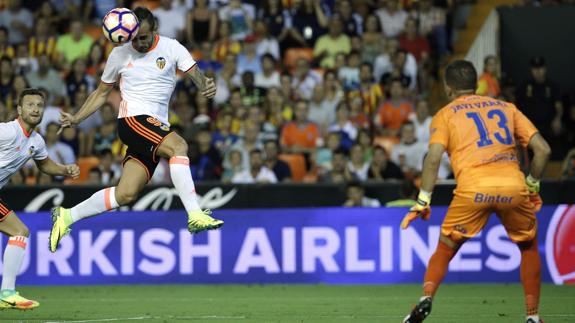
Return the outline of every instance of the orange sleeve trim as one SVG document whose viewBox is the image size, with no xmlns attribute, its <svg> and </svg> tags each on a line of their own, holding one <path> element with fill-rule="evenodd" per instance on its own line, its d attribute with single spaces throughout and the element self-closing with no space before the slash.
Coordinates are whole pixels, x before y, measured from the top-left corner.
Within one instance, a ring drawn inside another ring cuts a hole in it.
<svg viewBox="0 0 575 323">
<path fill-rule="evenodd" d="M 170 166 L 172 164 L 176 164 L 189 165 L 189 158 L 185 157 L 173 157 L 171 158 L 170 158 L 169 162 Z"/>
<path fill-rule="evenodd" d="M 109 187 L 105 189 L 104 192 L 105 207 L 107 210 L 111 210 L 111 204 L 110 193 L 111 189 Z"/>
<path fill-rule="evenodd" d="M 196 61 L 191 67 L 184 72 L 184 73 L 188 73 L 190 71 L 195 67 L 197 66 L 197 65 Z"/>
</svg>

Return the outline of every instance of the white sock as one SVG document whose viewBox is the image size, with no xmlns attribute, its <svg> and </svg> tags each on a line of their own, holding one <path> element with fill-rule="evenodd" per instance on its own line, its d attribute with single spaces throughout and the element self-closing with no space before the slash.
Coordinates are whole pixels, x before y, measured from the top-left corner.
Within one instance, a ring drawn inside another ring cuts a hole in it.
<svg viewBox="0 0 575 323">
<path fill-rule="evenodd" d="M 189 158 L 185 156 L 173 156 L 169 161 L 171 179 L 187 212 L 197 211 L 201 209 L 198 203 L 195 187 L 189 166 Z"/>
<path fill-rule="evenodd" d="M 5 249 L 3 261 L 3 270 L 2 279 L 1 290 L 15 290 L 15 285 L 16 277 L 19 271 L 23 261 L 27 244 L 28 238 L 24 236 L 13 236 L 9 238 L 7 245 Z"/>
<path fill-rule="evenodd" d="M 540 322 L 540 320 L 539 315 L 530 315 L 526 317 L 526 321 L 530 319 L 531 319 L 535 322 Z"/>
<path fill-rule="evenodd" d="M 116 202 L 115 193 L 116 187 L 109 187 L 94 193 L 91 197 L 75 206 L 71 210 L 71 222 L 70 224 L 87 217 L 93 216 L 119 207 L 117 200 Z"/>
</svg>

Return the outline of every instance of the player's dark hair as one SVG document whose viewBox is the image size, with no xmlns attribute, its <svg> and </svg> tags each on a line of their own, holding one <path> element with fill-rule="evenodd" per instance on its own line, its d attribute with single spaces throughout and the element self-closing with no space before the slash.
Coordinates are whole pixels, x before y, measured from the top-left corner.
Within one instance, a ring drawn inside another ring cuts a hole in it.
<svg viewBox="0 0 575 323">
<path fill-rule="evenodd" d="M 22 106 L 22 102 L 24 97 L 26 96 L 35 95 L 42 97 L 42 98 L 45 102 L 45 96 L 43 92 L 41 90 L 33 88 L 27 88 L 29 89 L 24 89 L 20 94 L 18 100 L 18 106 Z"/>
<path fill-rule="evenodd" d="M 250 156 L 254 154 L 258 154 L 262 155 L 263 154 L 262 150 L 258 148 L 253 148 L 255 149 L 250 150 L 249 154 Z"/>
<path fill-rule="evenodd" d="M 358 181 L 356 180 L 352 180 L 347 183 L 347 189 L 352 188 L 357 188 L 363 191 L 364 190 L 363 185 Z"/>
<path fill-rule="evenodd" d="M 113 156 L 113 154 L 112 150 L 108 148 L 103 148 L 105 149 L 100 150 L 98 154 L 98 157 L 103 157 L 107 155 Z"/>
<path fill-rule="evenodd" d="M 406 198 L 415 197 L 417 192 L 417 189 L 413 181 L 409 180 L 403 180 L 401 184 L 399 193 L 402 198 Z"/>
<path fill-rule="evenodd" d="M 272 143 L 277 147 L 279 147 L 279 143 L 278 140 L 274 139 L 266 139 L 264 142 L 264 148 L 267 144 Z"/>
<path fill-rule="evenodd" d="M 8 28 L 4 26 L 0 26 L 0 31 L 3 31 L 7 36 L 9 33 L 9 32 Z"/>
<path fill-rule="evenodd" d="M 141 25 L 144 21 L 148 22 L 151 27 L 152 30 L 156 30 L 157 22 L 156 18 L 155 18 L 150 10 L 144 7 L 138 7 L 133 10 L 133 12 L 136 16 L 137 17 L 140 24 Z"/>
<path fill-rule="evenodd" d="M 5 55 L 4 55 L 0 57 L 0 63 L 4 62 L 8 62 L 11 66 L 12 64 L 12 59 L 9 57 Z"/>
<path fill-rule="evenodd" d="M 471 62 L 463 60 L 455 60 L 449 64 L 446 68 L 445 73 L 445 80 L 447 85 L 453 89 L 457 91 L 474 91 L 477 87 L 477 73 L 475 68 Z"/>
</svg>

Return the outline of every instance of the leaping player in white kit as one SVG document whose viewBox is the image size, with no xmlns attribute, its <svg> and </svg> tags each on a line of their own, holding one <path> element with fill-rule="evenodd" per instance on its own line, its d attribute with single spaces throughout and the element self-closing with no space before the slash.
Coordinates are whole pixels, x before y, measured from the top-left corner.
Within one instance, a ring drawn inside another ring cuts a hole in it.
<svg viewBox="0 0 575 323">
<path fill-rule="evenodd" d="M 12 175 L 19 171 L 29 159 L 33 159 L 40 170 L 45 173 L 51 175 L 78 177 L 80 173 L 78 165 L 67 165 L 57 164 L 49 158 L 43 138 L 34 130 L 41 121 L 43 116 L 45 104 L 45 98 L 42 92 L 36 89 L 26 89 L 20 94 L 17 107 L 19 116 L 16 120 L 5 123 L 0 123 L 0 189 L 6 184 Z M 24 298 L 15 290 L 15 281 L 23 261 L 29 238 L 29 230 L 9 206 L 6 202 L 0 199 L 0 231 L 9 237 L 3 259 L 2 283 L 0 294 L 0 309 L 13 309 L 26 310 L 40 306 L 38 302 Z"/>
<path fill-rule="evenodd" d="M 211 99 L 217 91 L 213 79 L 205 77 L 186 48 L 177 41 L 157 34 L 155 18 L 148 9 L 138 7 L 133 11 L 140 22 L 139 32 L 132 41 L 113 49 L 106 63 L 99 87 L 91 94 L 78 112 L 74 115 L 62 113 L 60 120 L 63 128 L 73 126 L 83 121 L 105 103 L 114 83 L 120 80 L 121 101 L 119 109 L 118 124 L 118 136 L 128 148 L 123 164 L 123 173 L 117 186 L 100 190 L 84 201 L 70 209 L 57 207 L 52 210 L 53 225 L 50 237 L 50 251 L 55 252 L 62 237 L 69 233 L 71 225 L 78 220 L 105 212 L 133 202 L 150 179 L 161 157 L 169 159 L 171 179 L 188 214 L 188 230 L 192 233 L 218 228 L 223 225 L 223 221 L 212 218 L 209 211 L 202 211 L 198 203 L 194 184 L 189 167 L 188 148 L 186 141 L 174 132 L 170 132 L 168 120 L 168 104 L 176 83 L 176 69 L 184 72 L 186 76 L 191 78 L 204 96 Z"/>
</svg>

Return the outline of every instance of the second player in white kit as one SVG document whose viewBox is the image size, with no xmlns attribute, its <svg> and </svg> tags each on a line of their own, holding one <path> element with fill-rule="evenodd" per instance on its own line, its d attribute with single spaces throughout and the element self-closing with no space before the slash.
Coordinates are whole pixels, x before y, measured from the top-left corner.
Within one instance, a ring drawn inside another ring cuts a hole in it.
<svg viewBox="0 0 575 323">
<path fill-rule="evenodd" d="M 61 207 L 53 208 L 52 215 L 54 220 L 50 238 L 50 251 L 55 252 L 62 237 L 68 234 L 71 225 L 77 221 L 133 202 L 152 176 L 160 157 L 169 159 L 171 179 L 188 214 L 188 230 L 192 233 L 218 228 L 223 225 L 223 221 L 212 218 L 209 211 L 202 211 L 198 203 L 194 184 L 189 167 L 188 146 L 184 139 L 174 132 L 170 131 L 168 121 L 168 104 L 176 83 L 176 69 L 185 73 L 186 77 L 190 77 L 204 96 L 211 98 L 216 94 L 215 81 L 205 77 L 186 48 L 175 40 L 156 35 L 156 22 L 151 12 L 147 9 L 139 7 L 133 10 L 140 23 L 139 32 L 132 41 L 114 49 L 108 60 L 98 88 L 91 94 L 78 112 L 74 115 L 62 113 L 61 120 L 62 127 L 68 127 L 80 123 L 105 103 L 114 83 L 119 83 L 122 99 L 119 109 L 118 122 L 118 134 L 123 143 L 128 146 L 124 163 L 123 173 L 117 186 L 106 188 L 95 193 L 88 199 L 69 209 Z"/>
</svg>

